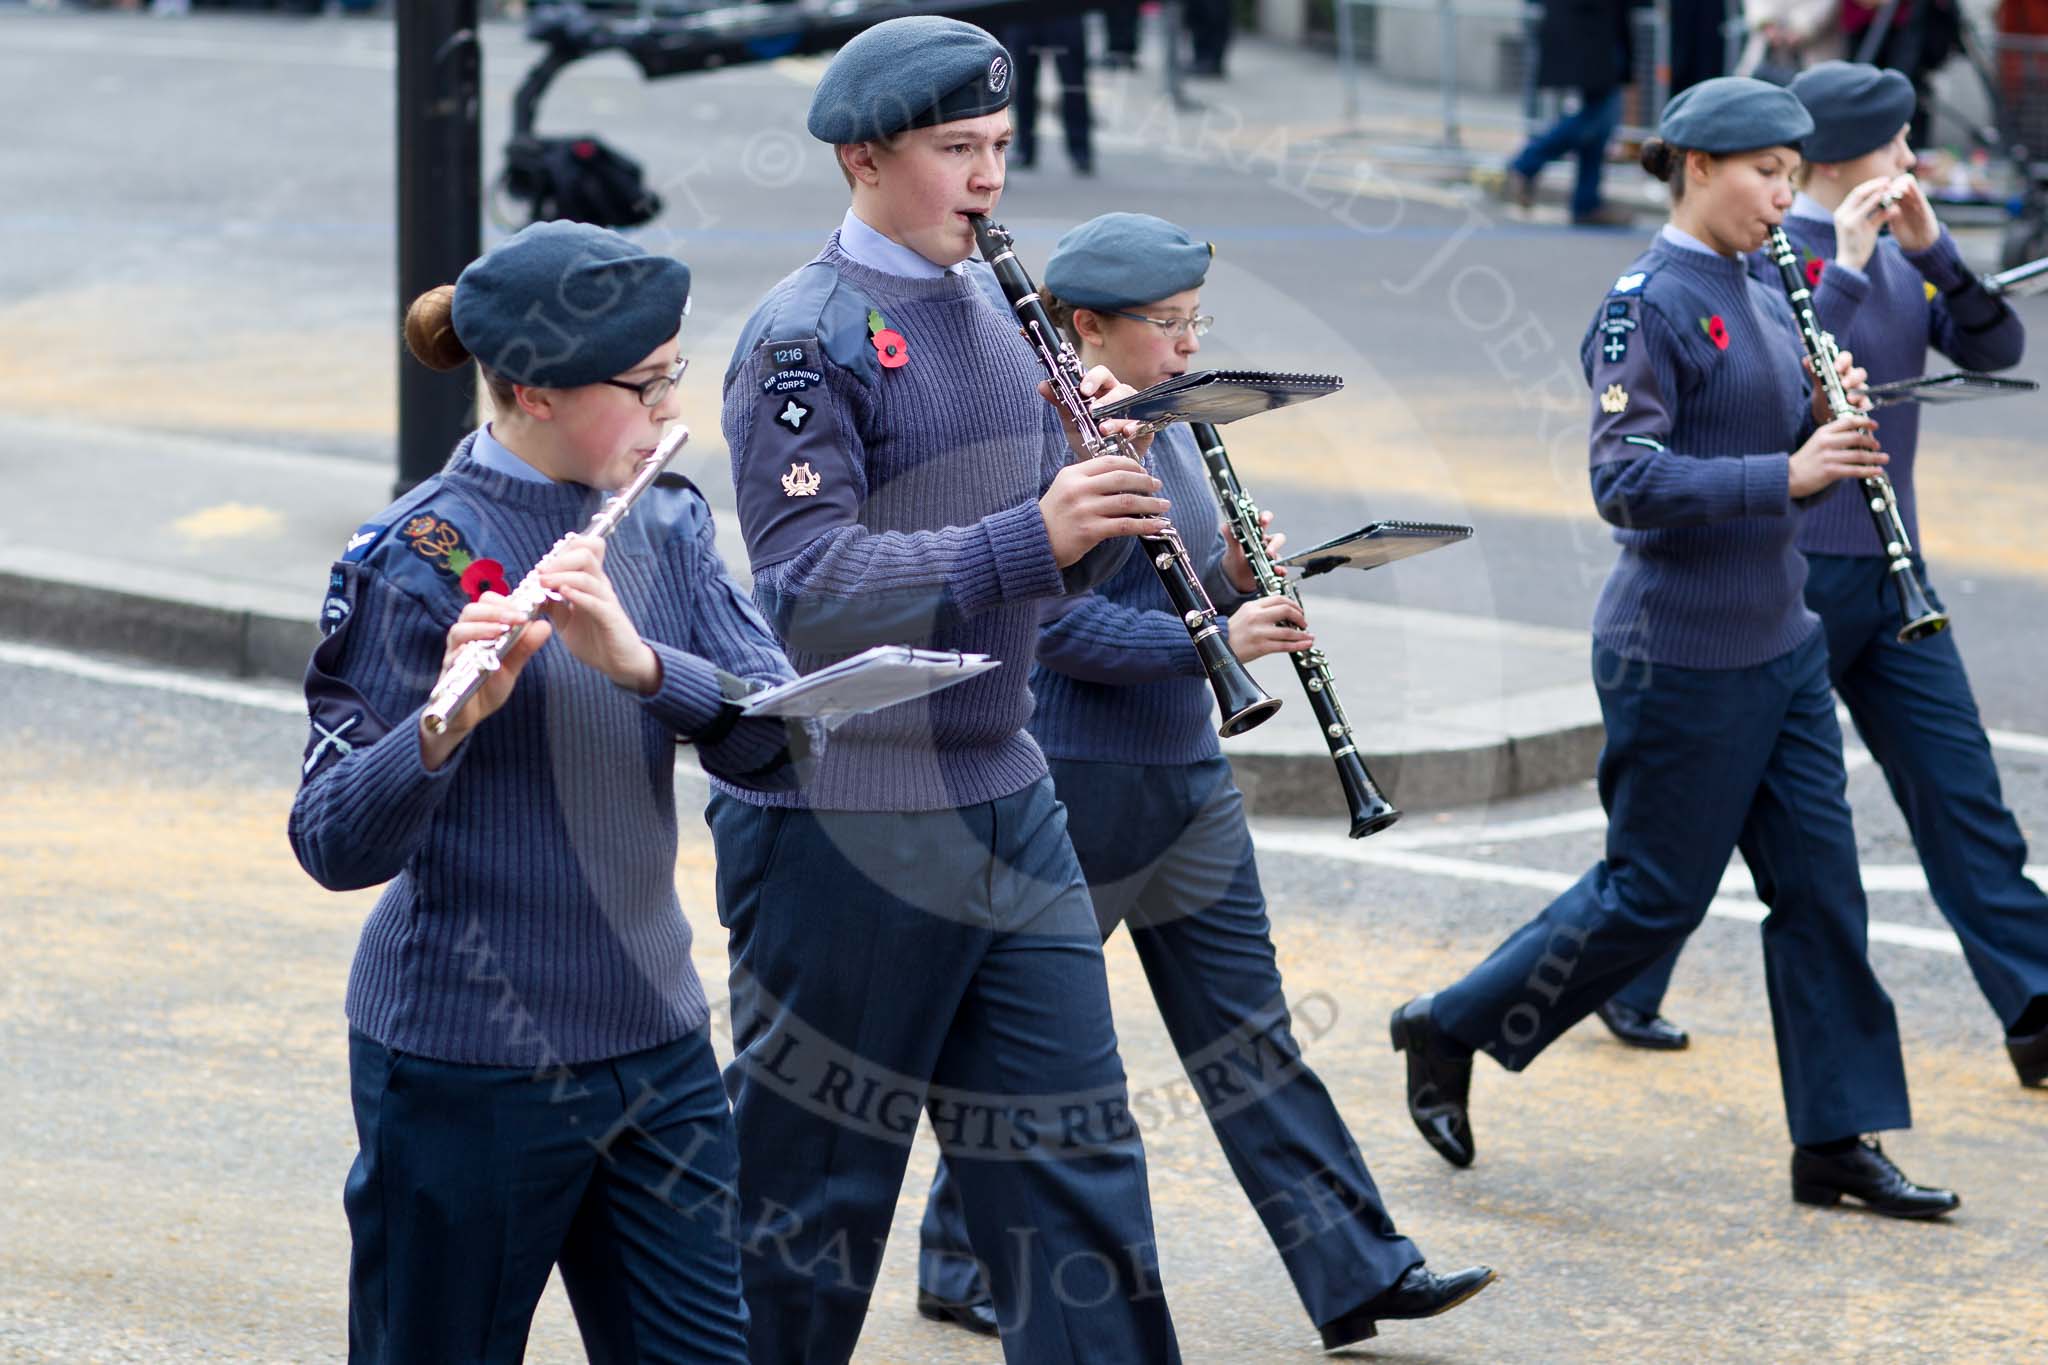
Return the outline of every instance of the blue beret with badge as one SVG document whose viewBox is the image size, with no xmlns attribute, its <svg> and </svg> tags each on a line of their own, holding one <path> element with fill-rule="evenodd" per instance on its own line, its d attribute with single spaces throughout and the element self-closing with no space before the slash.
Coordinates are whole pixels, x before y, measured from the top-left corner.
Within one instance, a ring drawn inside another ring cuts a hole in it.
<svg viewBox="0 0 2048 1365">
<path fill-rule="evenodd" d="M 1860 63 L 1831 61 L 1803 70 L 1788 87 L 1809 112 L 1816 126 L 1802 148 L 1808 162 L 1837 163 L 1852 160 L 1886 145 L 1910 122 L 1918 100 L 1910 80 L 1900 72 Z"/>
<path fill-rule="evenodd" d="M 838 51 L 815 90 L 807 118 L 808 131 L 823 142 L 838 145 L 881 139 L 909 130 L 995 113 L 1009 106 L 1012 89 L 1012 62 L 1006 49 L 987 31 L 959 20 L 925 15 L 890 19 L 863 31 Z"/>
<path fill-rule="evenodd" d="M 549 220 L 522 228 L 464 269 L 457 281 L 451 312 L 456 335 L 473 356 L 493 373 L 516 384 L 565 388 L 600 382 L 629 370 L 678 333 L 688 301 L 691 275 L 687 266 L 672 256 L 648 252 L 615 232 L 582 223 Z"/>
<path fill-rule="evenodd" d="M 1154 302 L 1199 287 L 1204 282 L 1214 253 L 1212 243 L 1196 241 L 1180 227 L 1150 214 L 1112 211 L 1070 229 L 1059 239 L 1041 277 L 1046 290 L 1068 305 L 1089 308 L 1121 308 Z"/>
<path fill-rule="evenodd" d="M 1672 146 L 1719 155 L 1801 144 L 1814 130 L 1814 120 L 1797 96 L 1785 88 L 1749 77 L 1715 77 L 1686 88 L 1666 104 L 1659 121 L 1658 135 Z"/>
</svg>

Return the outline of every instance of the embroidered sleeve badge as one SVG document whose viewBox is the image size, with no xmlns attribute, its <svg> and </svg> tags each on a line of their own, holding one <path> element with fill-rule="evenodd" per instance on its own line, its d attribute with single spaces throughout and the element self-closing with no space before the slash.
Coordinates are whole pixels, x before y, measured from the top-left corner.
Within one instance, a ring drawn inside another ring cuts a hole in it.
<svg viewBox="0 0 2048 1365">
<path fill-rule="evenodd" d="M 1603 412 L 1610 414 L 1621 414 L 1627 407 L 1629 399 L 1626 391 L 1618 382 L 1609 385 L 1601 396 L 1600 401 Z"/>
<path fill-rule="evenodd" d="M 466 544 L 460 530 L 448 521 L 429 514 L 412 517 L 401 530 L 401 536 L 412 550 L 446 574 L 474 600 L 485 590 L 503 591 L 504 569 L 493 560 L 482 559 Z M 469 571 L 478 564 L 488 566 L 473 576 Z"/>
<path fill-rule="evenodd" d="M 780 477 L 785 496 L 793 498 L 817 496 L 822 486 L 822 477 L 812 470 L 809 462 L 793 462 L 789 472 Z"/>
</svg>

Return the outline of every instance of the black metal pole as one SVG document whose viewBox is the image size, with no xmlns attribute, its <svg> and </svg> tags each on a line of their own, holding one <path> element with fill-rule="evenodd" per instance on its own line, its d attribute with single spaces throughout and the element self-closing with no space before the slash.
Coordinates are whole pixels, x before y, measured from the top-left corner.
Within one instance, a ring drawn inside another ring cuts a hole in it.
<svg viewBox="0 0 2048 1365">
<path fill-rule="evenodd" d="M 481 251 L 480 61 L 477 0 L 405 0 L 395 5 L 397 58 L 398 288 L 400 317 L 418 293 L 451 282 Z M 435 373 L 408 357 L 401 337 L 399 344 L 399 440 L 396 491 L 403 492 L 436 473 L 474 419 L 473 372 Z"/>
</svg>

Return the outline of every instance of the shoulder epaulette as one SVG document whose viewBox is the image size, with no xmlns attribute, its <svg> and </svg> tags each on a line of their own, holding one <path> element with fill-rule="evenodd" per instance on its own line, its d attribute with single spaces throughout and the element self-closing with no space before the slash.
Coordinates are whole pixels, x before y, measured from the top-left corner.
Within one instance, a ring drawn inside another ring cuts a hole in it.
<svg viewBox="0 0 2048 1365">
<path fill-rule="evenodd" d="M 762 380 L 771 387 L 781 375 L 790 383 L 822 383 L 821 359 L 852 373 L 864 383 L 877 382 L 881 368 L 870 336 L 869 315 L 873 305 L 825 262 L 812 262 L 783 281 L 750 319 L 735 349 L 728 384 L 765 343 L 773 343 L 772 372 Z"/>
</svg>

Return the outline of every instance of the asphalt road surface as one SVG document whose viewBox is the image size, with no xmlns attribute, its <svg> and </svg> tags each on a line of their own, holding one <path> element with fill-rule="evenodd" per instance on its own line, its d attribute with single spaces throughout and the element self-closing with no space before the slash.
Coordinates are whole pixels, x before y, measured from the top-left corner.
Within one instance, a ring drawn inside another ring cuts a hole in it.
<svg viewBox="0 0 2048 1365">
<path fill-rule="evenodd" d="M 1598 855 L 1598 809 L 1588 789 L 1412 821 L 1358 845 L 1327 824 L 1266 824 L 1258 831 L 1277 944 L 1306 1057 L 1332 1091 L 1400 1224 L 1441 1268 L 1486 1260 L 1503 1280 L 1466 1307 L 1430 1323 L 1388 1324 L 1363 1358 L 1419 1361 L 2022 1361 L 2047 1349 L 2048 1095 L 2016 1086 L 1990 1016 L 1914 874 L 1913 858 L 1874 768 L 1850 775 L 1873 918 L 1873 957 L 1901 1015 L 1918 1126 L 1888 1142 L 1909 1173 L 1959 1189 L 1965 1207 L 1945 1225 L 1914 1225 L 1793 1205 L 1752 902 L 1732 886 L 1689 948 L 1667 1007 L 1696 1040 L 1679 1056 L 1633 1053 L 1583 1025 L 1519 1078 L 1481 1062 L 1473 1096 L 1479 1163 L 1454 1172 L 1409 1127 L 1385 1018 L 1408 995 L 1449 982 Z M 0 989 L 0 1359 L 31 1361 L 330 1361 L 342 1355 L 347 1238 L 339 1191 L 353 1152 L 340 998 L 357 931 L 375 895 L 324 893 L 293 862 L 283 832 L 304 735 L 294 693 L 0 645 L 0 863 L 8 949 Z M 1145 1129 L 1163 1276 L 1188 1361 L 1254 1364 L 1320 1358 L 1281 1264 L 1195 1106 L 1123 936 L 1108 948 L 1114 1003 L 1130 1085 L 1161 1118 Z M 927 1133 L 916 1148 L 859 1359 L 880 1364 L 995 1361 L 995 1347 L 914 1315 L 915 1227 L 934 1151 Z M 677 883 L 697 933 L 696 964 L 716 997 L 724 980 L 723 937 L 711 910 L 709 836 L 687 818 Z M 2025 821 L 2048 816 L 2048 740 L 2009 735 L 2003 758 L 2009 794 Z M 551 1289 L 532 1339 L 534 1361 L 581 1359 L 564 1300 Z M 702 781 L 683 778 L 684 810 L 702 805 Z"/>
</svg>

